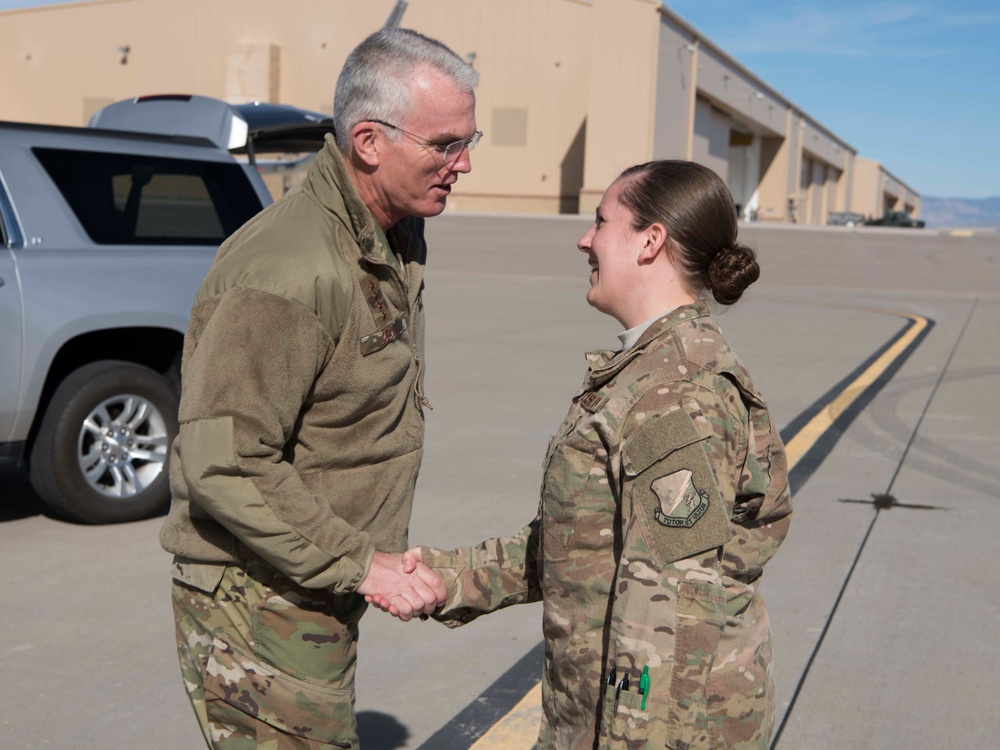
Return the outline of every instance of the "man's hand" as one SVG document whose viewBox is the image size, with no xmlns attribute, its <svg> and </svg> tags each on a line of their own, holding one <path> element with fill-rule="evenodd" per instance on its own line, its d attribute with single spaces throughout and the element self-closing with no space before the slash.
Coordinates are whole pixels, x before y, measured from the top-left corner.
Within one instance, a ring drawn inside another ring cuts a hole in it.
<svg viewBox="0 0 1000 750">
<path fill-rule="evenodd" d="M 404 621 L 408 621 L 414 616 L 431 614 L 439 606 L 445 602 L 446 590 L 439 576 L 421 562 L 419 550 L 411 550 L 403 554 L 376 552 L 367 576 L 355 591 L 365 596 L 366 601 Z"/>
</svg>

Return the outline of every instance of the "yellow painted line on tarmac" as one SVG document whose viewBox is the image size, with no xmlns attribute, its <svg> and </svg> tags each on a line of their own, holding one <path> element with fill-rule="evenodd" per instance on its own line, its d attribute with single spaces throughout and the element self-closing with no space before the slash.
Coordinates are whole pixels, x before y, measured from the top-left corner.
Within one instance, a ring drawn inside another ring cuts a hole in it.
<svg viewBox="0 0 1000 750">
<path fill-rule="evenodd" d="M 519 703 L 472 746 L 469 750 L 509 750 L 513 748 L 532 748 L 538 736 L 541 717 L 541 682 L 534 686 Z"/>
<path fill-rule="evenodd" d="M 910 319 L 914 324 L 904 334 L 802 428 L 785 444 L 789 472 L 834 423 L 857 399 L 873 383 L 897 360 L 927 327 L 928 319 L 913 314 L 884 310 L 871 311 Z M 471 746 L 470 750 L 530 750 L 536 742 L 541 720 L 541 682 L 527 693 L 511 711 L 502 718 Z"/>
<path fill-rule="evenodd" d="M 964 230 L 953 230 L 949 233 L 951 237 L 971 237 L 975 235 L 973 230 L 966 229 Z"/>
<path fill-rule="evenodd" d="M 915 341 L 928 325 L 928 319 L 916 315 L 884 310 L 879 312 L 909 319 L 914 323 L 905 333 L 835 398 L 818 413 L 786 443 L 786 454 L 790 471 L 798 462 L 830 428 L 837 418 L 847 410 L 867 388 L 881 376 L 906 350 Z"/>
</svg>

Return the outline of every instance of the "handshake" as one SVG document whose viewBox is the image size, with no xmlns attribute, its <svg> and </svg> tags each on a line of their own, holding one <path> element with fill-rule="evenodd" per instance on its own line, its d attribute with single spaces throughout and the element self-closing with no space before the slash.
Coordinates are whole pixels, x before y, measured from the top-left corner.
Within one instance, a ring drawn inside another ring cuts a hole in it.
<svg viewBox="0 0 1000 750">
<path fill-rule="evenodd" d="M 413 548 L 401 554 L 381 552 L 376 551 L 367 575 L 355 591 L 365 596 L 365 601 L 405 622 L 416 616 L 430 615 L 446 601 L 446 588 L 440 577 L 422 562 L 420 548 Z"/>
</svg>

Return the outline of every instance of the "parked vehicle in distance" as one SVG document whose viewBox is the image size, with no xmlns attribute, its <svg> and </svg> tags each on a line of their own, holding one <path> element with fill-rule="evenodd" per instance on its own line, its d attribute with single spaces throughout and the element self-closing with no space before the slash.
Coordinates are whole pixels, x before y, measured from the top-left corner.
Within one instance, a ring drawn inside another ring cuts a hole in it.
<svg viewBox="0 0 1000 750">
<path fill-rule="evenodd" d="M 875 219 L 870 219 L 865 222 L 865 226 L 905 227 L 906 228 L 925 228 L 925 221 L 911 218 L 907 212 L 890 210 L 885 213 L 881 218 Z"/>
<path fill-rule="evenodd" d="M 222 241 L 272 200 L 255 161 L 270 134 L 283 129 L 294 148 L 279 139 L 265 145 L 268 151 L 317 150 L 332 124 L 327 116 L 298 110 L 274 127 L 254 123 L 255 105 L 234 106 L 206 97 L 170 95 L 126 100 L 99 111 L 86 128 L 0 122 L 0 468 L 27 464 L 32 485 L 43 502 L 61 516 L 93 524 L 141 519 L 162 507 L 169 497 L 167 460 L 177 426 L 180 355 L 191 302 Z M 250 161 L 241 164 L 232 154 L 249 153 Z"/>
<path fill-rule="evenodd" d="M 839 226 L 854 227 L 864 225 L 865 219 L 863 214 L 851 212 L 829 212 L 826 224 L 832 226 Z"/>
</svg>

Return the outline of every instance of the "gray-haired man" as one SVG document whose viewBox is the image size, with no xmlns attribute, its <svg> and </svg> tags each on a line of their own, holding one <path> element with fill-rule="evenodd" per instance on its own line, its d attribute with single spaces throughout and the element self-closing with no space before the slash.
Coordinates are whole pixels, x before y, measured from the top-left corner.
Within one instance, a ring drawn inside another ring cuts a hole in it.
<svg viewBox="0 0 1000 750">
<path fill-rule="evenodd" d="M 160 536 L 164 548 L 175 555 L 173 597 L 182 675 L 210 747 L 358 747 L 353 707 L 357 630 L 366 595 L 391 597 L 404 618 L 432 612 L 444 599 L 444 585 L 425 565 L 407 576 L 401 564 L 424 434 L 422 281 L 426 254 L 422 218 L 439 214 L 456 179 L 471 169 L 469 153 L 480 137 L 474 116 L 476 72 L 442 44 L 411 31 L 397 30 L 374 33 L 351 53 L 338 80 L 334 102 L 336 143 L 330 135 L 300 187 L 251 220 L 223 245 L 195 300 L 184 347 L 180 428 L 171 459 L 172 506 Z"/>
</svg>

